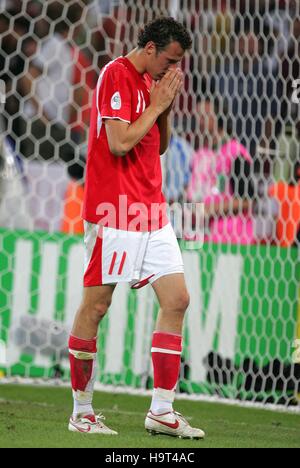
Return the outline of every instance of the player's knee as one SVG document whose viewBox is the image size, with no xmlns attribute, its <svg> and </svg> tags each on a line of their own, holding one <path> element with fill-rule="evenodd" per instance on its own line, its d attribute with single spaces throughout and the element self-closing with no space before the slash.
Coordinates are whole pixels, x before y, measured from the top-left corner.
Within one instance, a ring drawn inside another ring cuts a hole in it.
<svg viewBox="0 0 300 468">
<path fill-rule="evenodd" d="M 96 319 L 102 320 L 102 319 L 106 314 L 111 304 L 111 301 L 109 300 L 103 300 L 103 301 L 95 303 L 93 307 L 93 314 L 94 314 Z"/>
<path fill-rule="evenodd" d="M 188 307 L 189 307 L 190 301 L 190 297 L 187 291 L 183 291 L 178 293 L 173 297 L 172 298 L 169 303 L 165 308 L 169 310 L 173 310 L 175 312 L 184 314 Z"/>
<path fill-rule="evenodd" d="M 190 297 L 188 292 L 186 291 L 187 292 L 182 292 L 179 296 L 177 300 L 178 302 L 178 309 L 184 313 L 188 308 L 190 304 Z"/>
<path fill-rule="evenodd" d="M 99 323 L 103 318 L 106 314 L 110 306 L 111 302 L 110 300 L 103 300 L 90 304 L 83 304 L 80 311 L 82 316 L 84 316 L 94 322 Z"/>
</svg>

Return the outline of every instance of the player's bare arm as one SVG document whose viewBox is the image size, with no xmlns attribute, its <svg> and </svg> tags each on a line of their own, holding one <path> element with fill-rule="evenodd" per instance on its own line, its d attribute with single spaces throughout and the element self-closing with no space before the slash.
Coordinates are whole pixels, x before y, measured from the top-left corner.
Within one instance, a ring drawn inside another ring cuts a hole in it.
<svg viewBox="0 0 300 468">
<path fill-rule="evenodd" d="M 168 148 L 170 142 L 171 136 L 171 111 L 173 108 L 176 97 L 176 95 L 169 107 L 159 116 L 157 121 L 160 133 L 160 155 L 164 154 Z M 181 77 L 181 82 L 179 88 L 178 86 L 177 95 L 181 92 L 183 83 L 183 74 L 181 69 L 177 68 L 172 70 L 178 74 L 176 75 Z"/>
<path fill-rule="evenodd" d="M 151 90 L 151 104 L 135 122 L 131 124 L 117 120 L 113 120 L 107 119 L 105 122 L 108 141 L 109 146 L 112 153 L 117 156 L 124 156 L 137 144 L 138 144 L 154 125 L 160 115 L 170 107 L 178 92 L 182 85 L 182 78 L 180 74 L 177 70 L 169 70 L 159 83 L 153 86 Z"/>
</svg>

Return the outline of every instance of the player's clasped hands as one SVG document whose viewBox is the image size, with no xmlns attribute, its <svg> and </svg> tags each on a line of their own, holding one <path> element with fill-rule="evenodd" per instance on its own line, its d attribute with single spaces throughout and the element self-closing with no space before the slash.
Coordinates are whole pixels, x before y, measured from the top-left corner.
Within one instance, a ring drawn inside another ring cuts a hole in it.
<svg viewBox="0 0 300 468">
<path fill-rule="evenodd" d="M 154 85 L 151 91 L 151 103 L 155 105 L 163 112 L 172 104 L 176 96 L 182 88 L 183 82 L 183 74 L 181 68 L 173 68 L 168 70 L 161 80 Z"/>
</svg>

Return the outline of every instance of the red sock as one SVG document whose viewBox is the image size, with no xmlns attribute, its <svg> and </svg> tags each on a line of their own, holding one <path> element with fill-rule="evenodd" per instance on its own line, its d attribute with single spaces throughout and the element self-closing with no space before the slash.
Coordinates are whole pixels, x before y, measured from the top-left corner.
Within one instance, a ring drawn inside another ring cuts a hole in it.
<svg viewBox="0 0 300 468">
<path fill-rule="evenodd" d="M 69 356 L 70 360 L 71 375 L 72 389 L 75 391 L 86 391 L 88 384 L 92 381 L 95 359 L 97 349 L 96 338 L 89 340 L 84 340 L 71 335 L 69 341 L 69 348 L 70 352 Z M 87 358 L 86 354 L 91 356 L 89 360 Z"/>
<path fill-rule="evenodd" d="M 152 359 L 154 371 L 154 388 L 159 388 L 167 390 L 175 390 L 179 376 L 180 368 L 182 345 L 182 338 L 180 335 L 158 332 L 154 332 L 152 344 Z"/>
</svg>

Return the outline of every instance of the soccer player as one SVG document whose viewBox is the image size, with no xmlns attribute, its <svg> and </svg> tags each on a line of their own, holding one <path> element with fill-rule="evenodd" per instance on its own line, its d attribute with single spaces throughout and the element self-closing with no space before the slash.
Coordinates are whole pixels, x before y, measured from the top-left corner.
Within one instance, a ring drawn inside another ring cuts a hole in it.
<svg viewBox="0 0 300 468">
<path fill-rule="evenodd" d="M 154 388 L 151 406 L 145 421 L 145 428 L 150 432 L 189 438 L 204 438 L 204 431 L 192 428 L 182 415 L 172 410 L 180 367 L 180 359 L 182 348 L 182 328 L 184 315 L 189 303 L 189 296 L 185 282 L 182 256 L 174 232 L 165 214 L 165 202 L 162 192 L 162 181 L 160 157 L 167 149 L 171 134 L 170 115 L 174 100 L 182 88 L 183 75 L 178 66 L 185 53 L 191 46 L 190 35 L 183 26 L 172 18 L 160 18 L 148 24 L 139 34 L 138 46 L 125 57 L 118 58 L 107 65 L 100 75 L 94 97 L 91 119 L 83 215 L 85 222 L 85 246 L 86 250 L 83 301 L 76 316 L 69 343 L 72 387 L 74 400 L 74 411 L 69 423 L 69 430 L 82 433 L 118 434 L 103 424 L 101 415 L 95 416 L 92 405 L 93 389 L 96 373 L 97 333 L 99 324 L 109 308 L 116 285 L 120 282 L 129 282 L 134 289 L 151 283 L 161 307 L 153 336 L 152 355 L 154 374 Z"/>
</svg>

